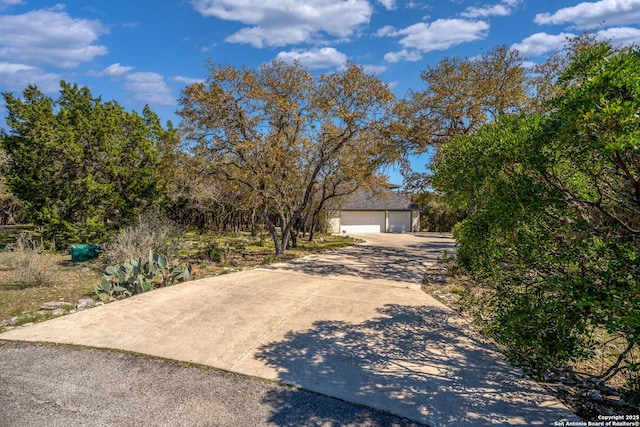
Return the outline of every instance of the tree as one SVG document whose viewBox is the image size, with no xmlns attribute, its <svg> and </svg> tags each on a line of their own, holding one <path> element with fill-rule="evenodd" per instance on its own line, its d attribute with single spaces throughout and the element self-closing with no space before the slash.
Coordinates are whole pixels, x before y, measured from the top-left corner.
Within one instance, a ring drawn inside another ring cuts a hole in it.
<svg viewBox="0 0 640 427">
<path fill-rule="evenodd" d="M 94 98 L 86 87 L 81 88 L 62 81 L 59 99 L 55 100 L 44 95 L 36 86 L 29 85 L 19 98 L 3 92 L 8 111 L 7 124 L 11 130 L 1 134 L 2 145 L 9 157 L 7 172 L 7 183 L 12 193 L 24 201 L 28 216 L 36 225 L 44 227 L 46 237 L 66 241 L 94 240 L 102 238 L 118 227 L 133 220 L 141 211 L 158 202 L 168 181 L 169 166 L 176 141 L 175 131 L 171 127 L 163 129 L 157 116 L 146 106 L 141 115 L 126 111 L 115 102 L 102 102 L 100 98 Z"/>
<path fill-rule="evenodd" d="M 465 218 L 465 211 L 455 210 L 445 202 L 440 194 L 428 191 L 424 191 L 414 194 L 413 201 L 419 208 L 421 212 L 420 221 L 420 230 L 435 232 L 451 232 L 453 226 Z"/>
<path fill-rule="evenodd" d="M 248 196 L 258 207 L 275 244 L 277 254 L 282 254 L 289 244 L 291 236 L 330 176 L 344 176 L 347 168 L 354 174 L 348 179 L 357 184 L 366 183 L 382 165 L 393 160 L 396 150 L 381 133 L 394 98 L 389 88 L 376 77 L 365 74 L 359 66 L 349 65 L 339 73 L 315 76 L 303 69 L 300 64 L 289 65 L 281 61 L 274 61 L 256 70 L 211 65 L 209 77 L 205 83 L 196 83 L 186 88 L 180 100 L 182 122 L 185 138 L 192 143 L 194 157 L 208 160 L 209 172 L 227 181 L 241 185 Z"/>
<path fill-rule="evenodd" d="M 538 375 L 575 359 L 591 357 L 603 331 L 611 338 L 623 343 L 616 360 L 602 370 L 600 377 L 605 381 L 622 372 L 626 372 L 631 400 L 639 401 L 640 384 L 637 366 L 630 357 L 640 342 L 640 161 L 639 147 L 640 135 L 640 50 L 636 47 L 616 49 L 605 42 L 587 47 L 577 44 L 567 65 L 557 77 L 559 89 L 545 113 L 500 117 L 497 122 L 480 127 L 474 134 L 455 138 L 443 148 L 434 168 L 434 183 L 451 204 L 459 208 L 474 206 L 474 212 L 453 229 L 459 245 L 458 261 L 475 279 L 495 288 L 490 305 L 493 315 L 486 323 L 487 331 L 507 348 L 507 356 L 529 372 Z"/>
<path fill-rule="evenodd" d="M 473 59 L 453 57 L 443 59 L 434 67 L 428 68 L 421 73 L 421 77 L 426 86 L 424 90 L 411 92 L 407 100 L 399 104 L 397 111 L 399 119 L 396 130 L 407 143 L 412 152 L 424 153 L 431 146 L 438 146 L 458 135 L 470 134 L 483 124 L 491 122 L 501 115 L 525 110 L 529 101 L 529 77 L 524 66 L 524 59 L 519 52 L 504 46 L 500 46 L 482 55 Z"/>
<path fill-rule="evenodd" d="M 402 147 L 405 154 L 401 169 L 407 186 L 423 191 L 429 188 L 431 178 L 429 174 L 411 171 L 408 160 L 409 155 L 430 153 L 437 157 L 438 149 L 456 136 L 471 134 L 484 124 L 492 122 L 502 115 L 530 109 L 534 99 L 531 94 L 533 81 L 524 64 L 524 59 L 518 51 L 505 46 L 499 46 L 478 57 L 470 58 L 449 57 L 442 60 L 434 67 L 429 67 L 420 74 L 426 88 L 419 91 L 411 91 L 406 99 L 398 102 L 394 112 L 396 119 L 389 127 L 389 135 Z"/>
<path fill-rule="evenodd" d="M 169 190 L 169 216 L 175 221 L 181 224 L 202 229 L 216 229 L 220 233 L 230 230 L 236 232 L 241 229 L 250 230 L 253 235 L 257 233 L 258 224 L 257 205 L 246 204 L 251 200 L 244 187 L 235 182 L 231 182 L 220 179 L 213 174 L 207 173 L 207 163 L 182 151 L 175 165 L 176 173 Z"/>
<path fill-rule="evenodd" d="M 0 149 L 0 225 L 12 225 L 18 223 L 23 222 L 25 218 L 24 208 L 22 202 L 10 192 L 7 186 L 5 177 L 8 161 L 8 157 L 4 151 L 5 150 Z"/>
</svg>

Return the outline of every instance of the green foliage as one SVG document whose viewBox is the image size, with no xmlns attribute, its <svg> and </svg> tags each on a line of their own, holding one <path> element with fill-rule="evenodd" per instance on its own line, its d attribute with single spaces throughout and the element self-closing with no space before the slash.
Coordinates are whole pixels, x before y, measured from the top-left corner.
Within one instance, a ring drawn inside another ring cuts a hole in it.
<svg viewBox="0 0 640 427">
<path fill-rule="evenodd" d="M 44 95 L 37 87 L 29 85 L 19 98 L 9 93 L 3 93 L 8 112 L 7 121 L 9 133 L 2 132 L 0 139 L 8 157 L 6 177 L 8 187 L 24 204 L 28 219 L 45 228 L 45 238 L 68 242 L 95 241 L 134 219 L 138 213 L 157 202 L 166 187 L 166 164 L 177 138 L 173 129 L 164 130 L 155 114 L 145 107 L 142 115 L 127 111 L 115 102 L 104 102 L 99 98 L 94 98 L 88 89 L 68 84 L 62 81 L 59 98 L 55 100 Z"/>
<path fill-rule="evenodd" d="M 8 157 L 2 148 L 0 148 L 0 225 L 13 225 L 19 223 L 24 223 L 26 219 L 23 203 L 9 191 L 9 189 L 6 184 L 6 179 L 5 179 L 8 162 Z"/>
<path fill-rule="evenodd" d="M 631 373 L 628 377 L 623 388 L 625 400 L 631 404 L 631 405 L 640 406 L 640 365 L 636 363 L 627 362 L 627 370 Z"/>
<path fill-rule="evenodd" d="M 450 232 L 455 224 L 462 220 L 467 214 L 463 211 L 453 209 L 439 194 L 426 191 L 426 192 L 419 193 L 414 196 L 414 201 L 421 210 L 420 223 L 420 230 L 424 231 L 439 232 Z"/>
<path fill-rule="evenodd" d="M 94 291 L 102 301 L 112 298 L 117 299 L 129 297 L 136 294 L 146 292 L 158 288 L 189 280 L 192 270 L 191 265 L 174 263 L 170 264 L 165 256 L 150 251 L 147 260 L 143 262 L 142 258 L 134 259 L 129 259 L 120 264 L 107 267 L 100 283 L 95 286 Z"/>
<path fill-rule="evenodd" d="M 280 261 L 280 257 L 278 255 L 274 254 L 270 254 L 265 256 L 261 263 L 263 265 L 267 265 L 275 263 Z"/>
<path fill-rule="evenodd" d="M 226 255 L 225 249 L 221 248 L 218 242 L 212 242 L 207 245 L 206 250 L 207 255 L 210 260 L 217 263 L 221 263 Z"/>
<path fill-rule="evenodd" d="M 441 150 L 434 168 L 434 185 L 452 206 L 471 214 L 452 230 L 459 243 L 458 262 L 475 280 L 493 288 L 485 330 L 506 347 L 507 357 L 531 374 L 539 376 L 549 369 L 594 354 L 594 332 L 602 330 L 636 348 L 640 341 L 640 167 L 640 84 L 640 51 L 636 48 L 615 49 L 604 42 L 591 47 L 578 49 L 558 80 L 560 87 L 546 113 L 500 117 L 495 123 L 481 127 L 471 135 L 455 138 Z M 637 374 L 629 371 L 633 381 Z"/>
</svg>

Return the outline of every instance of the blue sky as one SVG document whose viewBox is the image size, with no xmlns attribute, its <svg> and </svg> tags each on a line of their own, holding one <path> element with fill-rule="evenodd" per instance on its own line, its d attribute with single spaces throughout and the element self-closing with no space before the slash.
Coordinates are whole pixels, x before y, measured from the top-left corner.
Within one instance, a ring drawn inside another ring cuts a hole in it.
<svg viewBox="0 0 640 427">
<path fill-rule="evenodd" d="M 560 47 L 570 37 L 590 30 L 621 44 L 640 42 L 640 0 L 556 1 L 528 0 L 445 0 L 431 1 L 409 0 L 160 0 L 57 1 L 0 0 L 0 91 L 19 92 L 29 83 L 36 84 L 43 92 L 55 96 L 61 79 L 87 86 L 104 100 L 114 99 L 127 108 L 139 110 L 147 103 L 165 120 L 179 121 L 174 114 L 180 92 L 188 84 L 206 77 L 205 61 L 208 57 L 215 63 L 256 67 L 277 57 L 289 62 L 297 59 L 314 72 L 327 73 L 337 70 L 346 61 L 357 63 L 389 83 L 398 97 L 404 97 L 409 89 L 421 90 L 420 71 L 448 56 L 473 57 L 502 44 L 516 47 L 533 62 L 541 62 L 549 52 Z M 417 170 L 423 167 L 423 158 L 413 162 Z M 393 182 L 399 183 L 399 177 L 391 171 Z M 7 112 L 0 104 L 0 114 L 3 118 Z"/>
</svg>

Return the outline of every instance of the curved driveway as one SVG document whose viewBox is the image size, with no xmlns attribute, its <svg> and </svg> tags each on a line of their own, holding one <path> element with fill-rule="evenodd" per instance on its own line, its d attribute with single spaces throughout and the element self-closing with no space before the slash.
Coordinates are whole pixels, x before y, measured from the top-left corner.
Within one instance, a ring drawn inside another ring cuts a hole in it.
<svg viewBox="0 0 640 427">
<path fill-rule="evenodd" d="M 38 324 L 0 334 L 0 339 L 65 343 L 124 350 L 203 365 L 289 384 L 344 400 L 369 406 L 430 425 L 548 424 L 565 419 L 577 420 L 572 413 L 534 383 L 520 378 L 518 372 L 509 367 L 498 351 L 471 330 L 466 320 L 419 290 L 425 265 L 433 262 L 445 250 L 454 251 L 454 242 L 445 236 L 381 234 L 363 236 L 368 243 L 273 266 L 189 282 Z"/>
</svg>

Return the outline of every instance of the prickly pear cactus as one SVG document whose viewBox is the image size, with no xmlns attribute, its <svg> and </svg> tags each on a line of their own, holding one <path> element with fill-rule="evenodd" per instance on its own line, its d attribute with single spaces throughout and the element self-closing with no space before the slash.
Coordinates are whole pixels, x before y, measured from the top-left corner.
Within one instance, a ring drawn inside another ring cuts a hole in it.
<svg viewBox="0 0 640 427">
<path fill-rule="evenodd" d="M 142 258 L 136 259 L 129 259 L 120 264 L 107 267 L 100 283 L 95 286 L 94 291 L 101 300 L 120 299 L 162 287 L 186 281 L 191 278 L 192 268 L 190 263 L 180 264 L 177 260 L 170 264 L 166 256 L 150 251 L 147 260 L 143 262 Z"/>
</svg>

